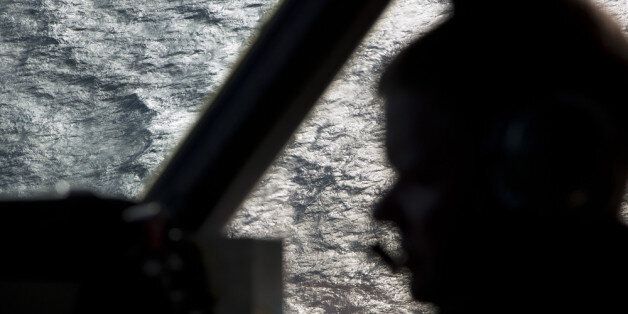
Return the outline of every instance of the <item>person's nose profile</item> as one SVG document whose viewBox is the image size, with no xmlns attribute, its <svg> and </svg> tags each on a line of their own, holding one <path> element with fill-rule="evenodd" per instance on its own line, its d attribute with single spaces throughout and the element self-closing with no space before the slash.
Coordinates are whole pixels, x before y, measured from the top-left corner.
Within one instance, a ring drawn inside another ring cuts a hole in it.
<svg viewBox="0 0 628 314">
<path fill-rule="evenodd" d="M 374 207 L 373 216 L 377 221 L 389 221 L 398 224 L 401 228 L 405 225 L 416 225 L 421 223 L 441 207 L 441 194 L 435 186 L 424 184 L 412 184 L 401 182 L 397 182 L 385 195 L 379 203 Z"/>
<path fill-rule="evenodd" d="M 385 222 L 383 221 L 396 222 L 398 219 L 398 210 L 397 206 L 395 199 L 396 199 L 395 194 L 396 194 L 397 184 L 396 184 L 389 190 L 385 194 L 377 204 L 375 204 L 373 211 L 373 217 L 376 221 Z"/>
</svg>

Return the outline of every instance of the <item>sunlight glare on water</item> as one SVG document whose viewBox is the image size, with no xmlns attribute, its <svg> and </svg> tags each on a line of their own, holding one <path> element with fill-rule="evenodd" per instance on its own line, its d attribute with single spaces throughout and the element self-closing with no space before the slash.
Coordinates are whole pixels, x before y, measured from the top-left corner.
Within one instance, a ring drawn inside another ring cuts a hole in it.
<svg viewBox="0 0 628 314">
<path fill-rule="evenodd" d="M 204 97 L 216 91 L 260 24 L 278 2 L 274 0 L 175 0 L 25 0 L 4 3 L 0 9 L 0 193 L 28 197 L 33 191 L 75 188 L 88 189 L 107 195 L 131 197 L 136 195 L 149 175 L 176 145 L 199 112 Z M 383 155 L 383 120 L 380 101 L 375 94 L 375 85 L 387 62 L 407 44 L 447 16 L 451 6 L 444 0 L 396 0 L 333 83 L 322 99 L 224 231 L 231 237 L 284 238 L 286 313 L 350 312 L 396 313 L 401 312 L 428 312 L 429 308 L 411 301 L 404 276 L 391 274 L 366 253 L 377 236 L 394 248 L 398 237 L 392 229 L 373 225 L 370 216 L 370 209 L 394 178 Z M 628 32 L 628 7 L 625 0 L 598 0 L 620 23 Z"/>
</svg>

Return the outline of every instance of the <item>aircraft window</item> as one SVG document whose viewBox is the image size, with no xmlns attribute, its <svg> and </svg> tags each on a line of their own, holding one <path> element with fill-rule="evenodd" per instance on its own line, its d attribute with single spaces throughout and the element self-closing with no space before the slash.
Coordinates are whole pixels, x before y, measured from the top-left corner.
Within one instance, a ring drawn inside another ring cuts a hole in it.
<svg viewBox="0 0 628 314">
<path fill-rule="evenodd" d="M 278 0 L 255 0 L 171 1 L 159 0 L 55 1 L 28 0 L 4 3 L 0 9 L 0 169 L 0 192 L 6 195 L 31 196 L 34 192 L 49 190 L 63 180 L 76 188 L 93 190 L 102 194 L 132 197 L 137 194 L 143 182 L 181 138 L 199 110 L 203 98 L 217 89 L 264 17 L 272 11 Z M 392 274 L 367 253 L 369 245 L 379 233 L 394 246 L 396 235 L 392 229 L 381 229 L 370 222 L 371 206 L 394 178 L 384 158 L 381 101 L 374 93 L 374 87 L 386 61 L 415 37 L 419 36 L 448 14 L 449 6 L 446 0 L 399 0 L 394 2 L 336 79 L 305 122 L 224 231 L 231 237 L 284 238 L 286 312 L 428 312 L 429 306 L 413 303 L 408 295 L 405 276 Z M 625 1 L 596 0 L 624 25 L 628 25 L 628 8 Z"/>
</svg>

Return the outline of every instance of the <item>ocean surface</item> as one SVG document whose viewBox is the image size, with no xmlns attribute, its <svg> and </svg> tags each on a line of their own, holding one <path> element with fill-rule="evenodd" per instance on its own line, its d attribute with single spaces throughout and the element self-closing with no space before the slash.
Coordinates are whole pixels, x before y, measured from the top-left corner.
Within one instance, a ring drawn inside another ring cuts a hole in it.
<svg viewBox="0 0 628 314">
<path fill-rule="evenodd" d="M 141 191 L 143 184 L 184 135 L 202 108 L 203 99 L 216 91 L 261 24 L 272 12 L 278 0 L 22 0 L 18 1 L 0 0 L 0 193 L 10 197 L 28 197 L 52 190 L 62 180 L 77 189 L 90 190 L 105 195 L 133 198 Z M 412 302 L 406 287 L 407 276 L 393 274 L 367 253 L 368 246 L 381 237 L 393 247 L 397 237 L 393 229 L 372 224 L 370 213 L 372 206 L 395 178 L 383 155 L 383 132 L 382 101 L 374 94 L 374 87 L 387 61 L 413 39 L 423 34 L 448 15 L 451 8 L 446 0 L 399 0 L 394 2 L 339 75 L 225 230 L 230 237 L 279 238 L 284 239 L 285 311 L 289 313 L 337 313 L 360 312 L 383 313 L 430 312 L 429 306 Z M 619 21 L 624 31 L 628 32 L 628 0 L 598 0 L 599 4 Z"/>
</svg>

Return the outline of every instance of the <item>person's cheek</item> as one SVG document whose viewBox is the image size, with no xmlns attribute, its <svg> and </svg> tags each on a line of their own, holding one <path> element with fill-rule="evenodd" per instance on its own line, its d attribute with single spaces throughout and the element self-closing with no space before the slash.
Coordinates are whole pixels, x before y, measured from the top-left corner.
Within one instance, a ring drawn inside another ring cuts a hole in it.
<svg viewBox="0 0 628 314">
<path fill-rule="evenodd" d="M 419 226 L 423 224 L 423 222 L 428 221 L 430 216 L 439 209 L 440 195 L 441 193 L 435 188 L 429 185 L 419 184 L 404 185 L 403 188 L 399 189 L 396 195 L 396 201 L 400 209 L 401 214 L 407 222 L 407 224 Z"/>
</svg>

